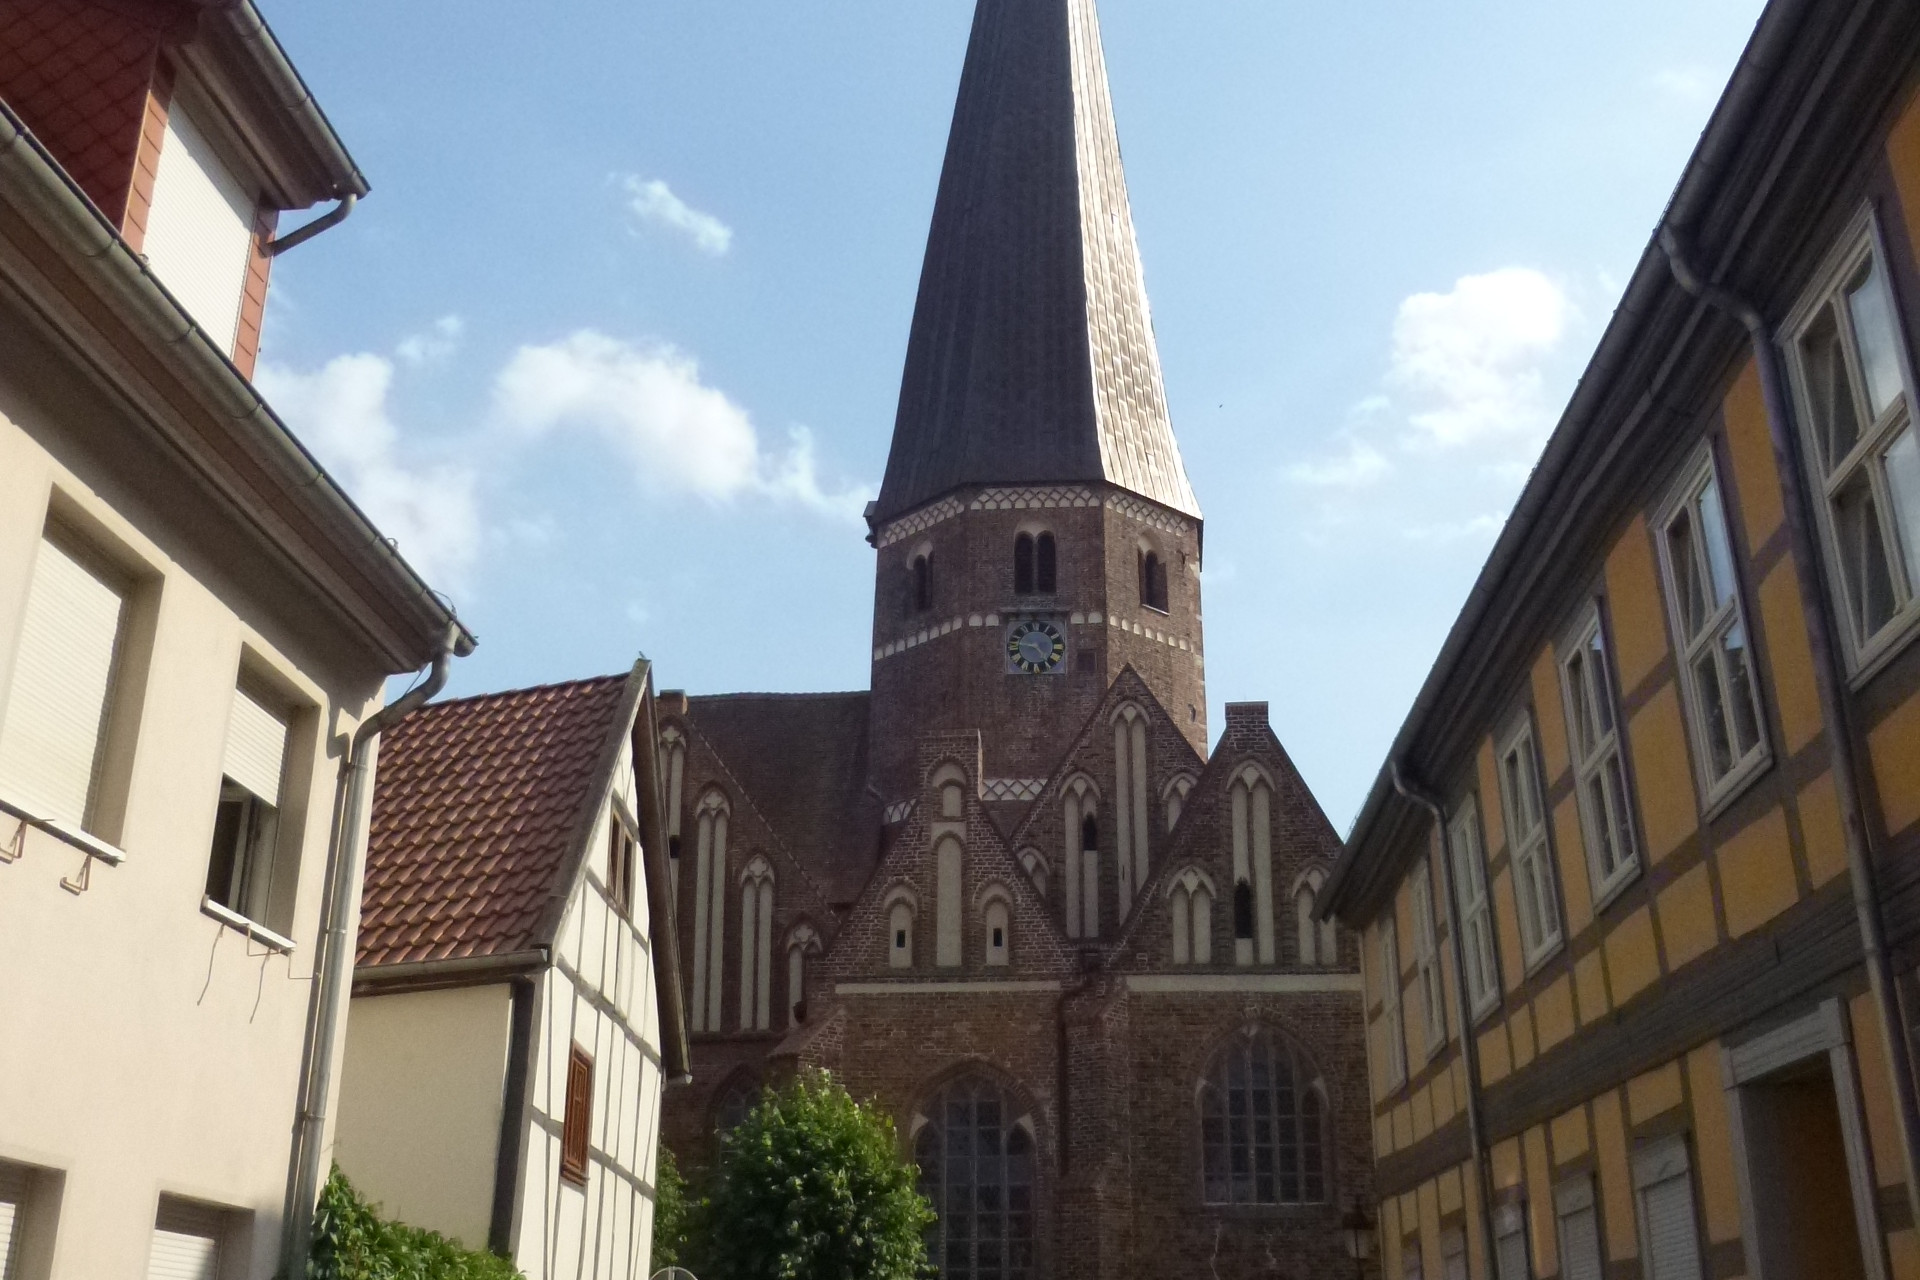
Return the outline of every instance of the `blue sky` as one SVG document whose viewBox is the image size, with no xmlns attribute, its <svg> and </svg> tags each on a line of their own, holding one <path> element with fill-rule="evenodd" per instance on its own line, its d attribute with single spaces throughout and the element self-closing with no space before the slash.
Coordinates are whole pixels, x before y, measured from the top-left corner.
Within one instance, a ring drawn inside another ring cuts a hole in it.
<svg viewBox="0 0 1920 1280">
<path fill-rule="evenodd" d="M 645 651 L 667 685 L 702 692 L 865 688 L 873 563 L 857 514 L 882 474 L 926 228 L 971 16 L 970 0 L 557 0 L 535 8 L 493 0 L 263 0 L 263 8 L 375 187 L 349 222 L 277 262 L 259 381 L 270 397 L 481 636 L 451 685 L 461 694 L 617 670 Z M 1267 700 L 1277 731 L 1344 831 L 1626 280 L 1760 9 L 1760 0 L 1314 4 L 1273 0 L 1105 0 L 1101 8 L 1110 75 L 1175 426 L 1207 519 L 1204 597 L 1212 723 L 1226 700 Z"/>
</svg>

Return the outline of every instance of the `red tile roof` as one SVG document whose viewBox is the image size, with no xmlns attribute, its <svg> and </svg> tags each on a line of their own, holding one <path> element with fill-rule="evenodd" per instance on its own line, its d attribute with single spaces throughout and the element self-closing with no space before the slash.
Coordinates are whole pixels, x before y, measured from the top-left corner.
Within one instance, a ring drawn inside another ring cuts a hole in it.
<svg viewBox="0 0 1920 1280">
<path fill-rule="evenodd" d="M 383 738 L 379 753 L 358 949 L 359 967 L 521 953 L 551 942 L 558 915 L 549 908 L 570 891 L 570 858 L 614 760 L 606 752 L 617 719 L 626 707 L 630 675 L 625 674 L 431 704 L 403 720 Z"/>
</svg>

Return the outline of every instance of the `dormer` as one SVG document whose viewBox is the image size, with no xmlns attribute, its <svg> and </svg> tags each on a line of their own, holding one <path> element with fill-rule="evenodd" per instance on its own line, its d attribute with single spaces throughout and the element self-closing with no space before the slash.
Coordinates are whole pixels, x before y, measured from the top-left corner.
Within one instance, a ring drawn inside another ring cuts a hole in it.
<svg viewBox="0 0 1920 1280">
<path fill-rule="evenodd" d="M 311 234 L 307 227 L 276 238 L 280 214 L 333 201 L 334 209 L 310 224 L 315 232 L 340 220 L 368 186 L 250 0 L 0 0 L 0 99 L 132 247 L 207 336 L 248 377 L 257 357 L 272 257 Z"/>
</svg>

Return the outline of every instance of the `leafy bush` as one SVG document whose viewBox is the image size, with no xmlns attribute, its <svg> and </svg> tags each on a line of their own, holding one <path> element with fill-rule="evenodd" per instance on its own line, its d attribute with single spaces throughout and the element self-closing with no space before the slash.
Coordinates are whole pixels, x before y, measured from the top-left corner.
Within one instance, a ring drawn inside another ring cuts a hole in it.
<svg viewBox="0 0 1920 1280">
<path fill-rule="evenodd" d="M 656 1198 L 652 1246 L 652 1268 L 657 1271 L 676 1265 L 696 1270 L 698 1221 L 705 1203 L 696 1196 L 679 1170 L 672 1152 L 663 1145 L 659 1148 L 656 1173 Z"/>
<path fill-rule="evenodd" d="M 917 1280 L 930 1274 L 922 1234 L 935 1218 L 929 1204 L 915 1189 L 915 1171 L 899 1159 L 896 1132 L 890 1119 L 869 1105 L 859 1103 L 823 1072 L 804 1075 L 783 1090 L 766 1092 L 747 1118 L 727 1137 L 704 1217 L 704 1280 Z"/>
<path fill-rule="evenodd" d="M 489 1253 L 471 1251 L 436 1233 L 387 1221 L 357 1193 L 336 1165 L 325 1187 L 316 1211 L 314 1238 L 307 1271 L 308 1280 L 524 1280 L 522 1273 L 506 1260 Z"/>
</svg>

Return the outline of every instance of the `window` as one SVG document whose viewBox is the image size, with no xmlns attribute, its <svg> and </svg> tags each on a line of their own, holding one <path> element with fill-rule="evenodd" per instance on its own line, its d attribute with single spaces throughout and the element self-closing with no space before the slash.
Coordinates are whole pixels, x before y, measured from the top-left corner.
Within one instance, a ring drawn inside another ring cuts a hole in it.
<svg viewBox="0 0 1920 1280">
<path fill-rule="evenodd" d="M 1616 695 L 1599 610 L 1591 607 L 1566 647 L 1561 669 L 1569 726 L 1579 805 L 1595 901 L 1601 901 L 1629 878 L 1638 865 L 1624 764 L 1620 743 Z"/>
<path fill-rule="evenodd" d="M 904 969 L 913 967 L 914 941 L 913 936 L 916 908 L 914 900 L 905 889 L 896 889 L 890 896 L 888 909 L 889 931 L 889 964 L 891 968 Z"/>
<path fill-rule="evenodd" d="M 1016 537 L 1014 552 L 1014 593 L 1021 595 L 1032 594 L 1035 590 L 1035 553 L 1034 540 L 1031 534 L 1021 533 Z"/>
<path fill-rule="evenodd" d="M 1271 964 L 1276 962 L 1273 913 L 1271 787 L 1264 775 L 1247 765 L 1234 780 L 1229 792 L 1233 871 L 1236 885 L 1236 965 Z M 1247 930 L 1242 933 L 1240 891 L 1243 885 L 1248 888 Z"/>
<path fill-rule="evenodd" d="M 1234 897 L 1234 934 L 1236 942 L 1236 964 L 1248 964 L 1251 960 L 1240 957 L 1250 956 L 1255 926 L 1254 921 L 1254 898 L 1252 886 L 1242 879 L 1235 884 Z"/>
<path fill-rule="evenodd" d="M 928 1258 L 945 1280 L 1030 1280 L 1035 1271 L 1035 1143 L 1030 1121 L 1003 1091 L 985 1080 L 964 1079 L 947 1086 L 916 1118 L 914 1152 L 920 1190 L 938 1215 L 926 1234 Z"/>
<path fill-rule="evenodd" d="M 1402 1280 L 1424 1280 L 1424 1269 L 1419 1236 L 1415 1234 L 1406 1238 L 1402 1245 L 1403 1257 Z"/>
<path fill-rule="evenodd" d="M 1125 923 L 1135 891 L 1145 886 L 1149 865 L 1149 824 L 1147 715 L 1141 708 L 1130 703 L 1119 707 L 1112 720 L 1116 773 L 1114 795 L 1118 921 Z"/>
<path fill-rule="evenodd" d="M 761 1093 L 759 1084 L 750 1077 L 744 1075 L 735 1079 L 721 1096 L 714 1112 L 714 1131 L 724 1138 L 732 1133 L 751 1113 Z"/>
<path fill-rule="evenodd" d="M 1195 782 L 1190 776 L 1182 774 L 1175 777 L 1166 787 L 1163 793 L 1163 805 L 1165 817 L 1166 831 L 1171 832 L 1176 828 L 1184 808 L 1185 801 Z"/>
<path fill-rule="evenodd" d="M 257 923 L 270 924 L 289 716 L 268 699 L 254 696 L 244 685 L 235 690 L 230 707 L 221 786 L 205 895 L 212 901 Z"/>
<path fill-rule="evenodd" d="M 0 1162 L 0 1280 L 14 1280 L 17 1275 L 19 1243 L 26 1230 L 24 1222 L 27 1201 L 32 1185 L 32 1174 L 23 1166 Z"/>
<path fill-rule="evenodd" d="M 1604 1280 L 1604 1267 L 1601 1255 L 1598 1216 L 1591 1178 L 1583 1177 L 1561 1185 L 1554 1194 L 1562 1280 Z M 1656 1274 L 1653 1280 L 1670 1280 L 1667 1276 Z"/>
<path fill-rule="evenodd" d="M 987 902 L 983 915 L 983 923 L 985 947 L 985 963 L 991 967 L 1004 967 L 1010 963 L 1010 912 L 1007 897 L 997 896 Z"/>
<path fill-rule="evenodd" d="M 811 953 L 817 955 L 823 949 L 817 934 L 810 925 L 801 924 L 794 929 L 788 938 L 788 984 L 787 988 L 788 1010 L 787 1026 L 791 1028 L 804 1023 L 807 1017 L 806 984 L 807 956 Z"/>
<path fill-rule="evenodd" d="M 147 1280 L 216 1280 L 222 1273 L 224 1246 L 230 1233 L 230 1216 L 221 1210 L 163 1195 L 160 1200 L 150 1247 Z"/>
<path fill-rule="evenodd" d="M 755 857 L 746 868 L 741 881 L 741 906 L 739 995 L 740 1029 L 765 1031 L 771 1028 L 771 951 L 775 890 L 773 870 L 764 857 Z"/>
<path fill-rule="evenodd" d="M 82 549 L 50 530 L 40 543 L 34 565 L 0 735 L 0 795 L 36 815 L 81 830 L 92 830 L 127 606 L 127 586 Z"/>
<path fill-rule="evenodd" d="M 1500 1206 L 1494 1213 L 1494 1228 L 1496 1255 L 1496 1280 L 1532 1280 L 1526 1231 L 1526 1217 L 1523 1206 L 1517 1203 L 1508 1203 Z"/>
<path fill-rule="evenodd" d="M 1406 1082 L 1407 1060 L 1403 1021 L 1401 1015 L 1401 980 L 1395 922 L 1390 915 L 1382 920 L 1380 927 L 1380 979 L 1382 994 L 1381 1030 L 1384 1040 L 1381 1059 L 1386 1073 L 1385 1085 L 1391 1090 Z"/>
<path fill-rule="evenodd" d="M 577 1043 L 571 1049 L 567 1073 L 561 1148 L 560 1173 L 566 1181 L 584 1187 L 587 1182 L 593 1090 L 594 1063 L 592 1057 Z"/>
<path fill-rule="evenodd" d="M 1212 1061 L 1201 1089 L 1204 1200 L 1208 1205 L 1305 1205 L 1329 1203 L 1324 1085 L 1306 1058 L 1291 1043 L 1264 1029 L 1249 1029 L 1237 1035 Z"/>
<path fill-rule="evenodd" d="M 1515 881 L 1523 949 L 1529 966 L 1538 962 L 1558 946 L 1562 935 L 1550 862 L 1546 816 L 1542 796 L 1539 765 L 1531 725 L 1524 718 L 1501 752 L 1499 770 L 1504 814 Z"/>
<path fill-rule="evenodd" d="M 619 816 L 614 816 L 609 822 L 609 841 L 607 879 L 609 895 L 615 908 L 624 914 L 631 911 L 633 901 L 634 871 L 637 847 L 635 839 Z"/>
<path fill-rule="evenodd" d="M 1679 640 L 1681 677 L 1702 792 L 1709 806 L 1730 793 L 1763 762 L 1766 755 L 1752 654 L 1736 578 L 1733 551 L 1710 454 L 1692 471 L 1673 510 L 1664 517 L 1661 548 L 1674 631 Z"/>
<path fill-rule="evenodd" d="M 154 272 L 225 354 L 233 353 L 252 251 L 257 203 L 189 116 L 181 94 L 175 94 L 167 113 L 142 248 Z"/>
<path fill-rule="evenodd" d="M 1702 1280 L 1700 1248 L 1689 1175 L 1689 1163 L 1684 1139 L 1673 1137 L 1641 1151 L 1634 1160 L 1634 1182 L 1638 1222 L 1649 1280 Z"/>
<path fill-rule="evenodd" d="M 1448 848 L 1454 871 L 1455 890 L 1460 899 L 1462 957 L 1468 991 L 1468 1001 L 1473 1017 L 1485 1012 L 1497 1001 L 1499 992 L 1493 926 L 1485 874 L 1485 859 L 1476 804 L 1471 795 L 1455 814 L 1450 825 Z"/>
<path fill-rule="evenodd" d="M 662 730 L 660 755 L 661 773 L 665 788 L 665 811 L 671 884 L 674 900 L 678 902 L 679 864 L 681 841 L 681 813 L 683 797 L 686 745 L 681 730 L 670 724 Z"/>
<path fill-rule="evenodd" d="M 926 612 L 932 609 L 932 590 L 930 560 L 930 555 L 922 554 L 914 558 L 911 568 L 911 586 L 913 610 L 917 612 Z"/>
<path fill-rule="evenodd" d="M 1069 938 L 1097 938 L 1099 934 L 1099 825 L 1097 816 L 1098 794 L 1090 780 L 1081 775 L 1071 780 L 1063 789 L 1064 883 L 1066 928 Z"/>
<path fill-rule="evenodd" d="M 937 841 L 935 849 L 936 893 L 936 964 L 941 967 L 957 967 L 963 963 L 962 928 L 964 885 L 963 847 L 958 839 L 947 835 Z"/>
<path fill-rule="evenodd" d="M 1211 934 L 1212 930 L 1211 912 L 1215 896 L 1213 882 L 1198 868 L 1189 868 L 1174 879 L 1169 889 L 1173 963 L 1177 965 L 1206 965 L 1212 962 Z"/>
<path fill-rule="evenodd" d="M 711 790 L 702 797 L 698 812 L 694 925 L 692 1030 L 718 1032 L 721 1028 L 722 980 L 724 949 L 729 807 L 723 795 Z"/>
<path fill-rule="evenodd" d="M 1462 1229 L 1455 1227 L 1442 1232 L 1441 1246 L 1444 1280 L 1470 1280 L 1466 1236 Z"/>
<path fill-rule="evenodd" d="M 1021 851 L 1019 858 L 1020 863 L 1039 895 L 1044 899 L 1049 895 L 1049 867 L 1037 849 L 1028 848 Z"/>
<path fill-rule="evenodd" d="M 1412 886 L 1416 939 L 1416 979 L 1421 997 L 1425 1039 L 1425 1055 L 1430 1058 L 1446 1043 L 1448 1032 L 1444 1001 L 1444 987 L 1438 960 L 1437 933 L 1431 871 L 1427 860 L 1423 858 L 1416 867 Z"/>
<path fill-rule="evenodd" d="M 1057 552 L 1054 534 L 1044 531 L 1036 537 L 1035 553 L 1035 589 L 1042 594 L 1054 594 L 1057 590 Z"/>
<path fill-rule="evenodd" d="M 1167 578 L 1164 564 L 1154 551 L 1141 550 L 1139 562 L 1139 581 L 1140 601 L 1143 606 L 1164 613 L 1169 612 Z"/>
<path fill-rule="evenodd" d="M 1847 646 L 1856 666 L 1880 653 L 1920 615 L 1920 440 L 1916 440 L 1906 349 L 1870 221 L 1863 220 L 1815 291 L 1789 321 L 1790 355 L 1815 472 L 1822 479 L 1820 521 L 1843 588 Z"/>
<path fill-rule="evenodd" d="M 1338 962 L 1337 926 L 1333 920 L 1316 921 L 1313 917 L 1318 895 L 1324 883 L 1324 874 L 1316 868 L 1302 874 L 1295 883 L 1294 900 L 1299 963 L 1304 966 L 1336 966 Z"/>
</svg>

